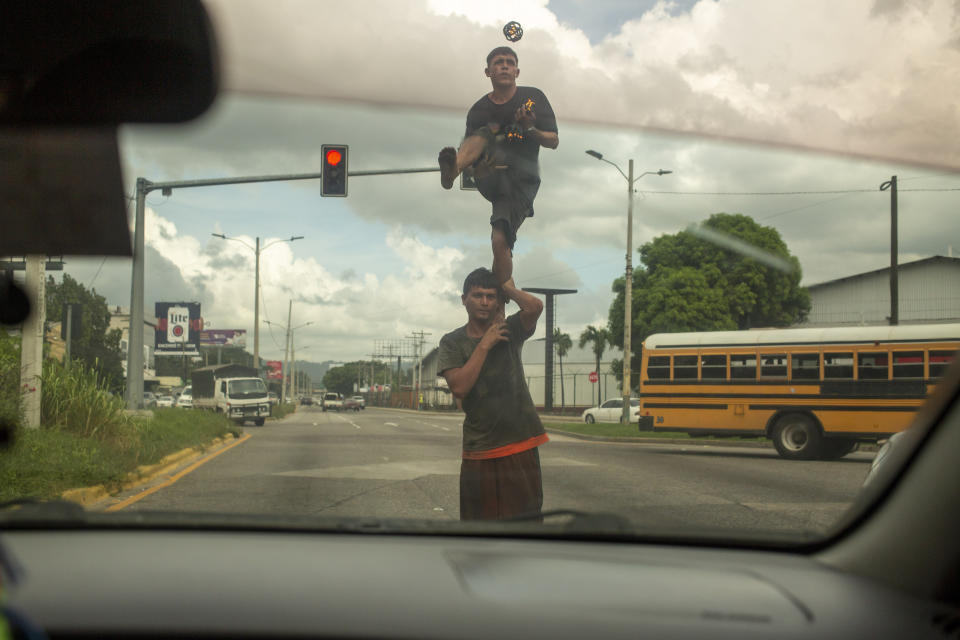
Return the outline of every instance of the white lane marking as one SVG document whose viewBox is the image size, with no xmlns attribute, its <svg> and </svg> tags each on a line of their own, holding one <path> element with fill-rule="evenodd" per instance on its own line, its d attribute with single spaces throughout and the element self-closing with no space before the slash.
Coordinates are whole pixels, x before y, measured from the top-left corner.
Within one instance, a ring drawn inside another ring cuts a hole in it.
<svg viewBox="0 0 960 640">
<path fill-rule="evenodd" d="M 361 427 L 352 421 L 348 419 L 343 417 L 338 414 L 339 415 L 333 416 L 340 420 L 344 422 L 346 422 L 352 425 L 356 429 L 360 431 Z"/>
<path fill-rule="evenodd" d="M 400 426 L 396 423 L 390 422 L 385 422 L 384 425 L 387 426 L 397 427 Z"/>
<path fill-rule="evenodd" d="M 422 424 L 432 427 L 444 430 L 445 431 L 450 431 L 450 428 L 432 423 L 419 420 L 418 421 L 421 425 Z"/>
</svg>

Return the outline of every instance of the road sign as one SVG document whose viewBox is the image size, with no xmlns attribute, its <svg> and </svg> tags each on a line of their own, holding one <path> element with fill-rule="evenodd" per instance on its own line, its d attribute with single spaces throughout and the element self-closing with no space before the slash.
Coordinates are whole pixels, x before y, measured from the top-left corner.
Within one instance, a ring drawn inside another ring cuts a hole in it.
<svg viewBox="0 0 960 640">
<path fill-rule="evenodd" d="M 588 380 L 592 383 L 597 383 L 599 379 L 598 373 L 595 371 L 591 371 L 588 376 Z"/>
</svg>

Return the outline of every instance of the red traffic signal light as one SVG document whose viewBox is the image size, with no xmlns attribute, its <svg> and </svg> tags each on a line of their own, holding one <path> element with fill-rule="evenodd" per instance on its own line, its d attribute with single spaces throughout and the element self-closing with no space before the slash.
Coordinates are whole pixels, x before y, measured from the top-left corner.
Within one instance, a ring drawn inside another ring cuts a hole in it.
<svg viewBox="0 0 960 640">
<path fill-rule="evenodd" d="M 348 145 L 322 145 L 323 166 L 321 180 L 321 196 L 330 197 L 347 197 L 348 160 Z"/>
</svg>

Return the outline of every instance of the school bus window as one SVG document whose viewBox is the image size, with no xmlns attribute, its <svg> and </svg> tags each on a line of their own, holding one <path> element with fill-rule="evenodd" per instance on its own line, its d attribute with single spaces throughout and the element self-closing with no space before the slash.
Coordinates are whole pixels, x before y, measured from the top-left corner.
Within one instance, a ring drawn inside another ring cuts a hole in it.
<svg viewBox="0 0 960 640">
<path fill-rule="evenodd" d="M 756 357 L 752 355 L 735 354 L 730 356 L 730 371 L 731 379 L 756 379 Z"/>
<path fill-rule="evenodd" d="M 850 380 L 854 378 L 853 369 L 853 353 L 824 353 L 824 379 L 837 379 Z"/>
<path fill-rule="evenodd" d="M 819 365 L 819 354 L 793 354 L 791 357 L 791 376 L 792 380 L 818 380 L 820 376 Z"/>
<path fill-rule="evenodd" d="M 676 355 L 674 358 L 673 376 L 675 380 L 680 379 L 696 380 L 698 376 L 697 367 L 697 356 L 693 355 L 687 356 L 682 356 Z"/>
<path fill-rule="evenodd" d="M 701 365 L 701 378 L 704 380 L 722 380 L 726 379 L 727 374 L 726 370 L 727 364 L 725 355 L 703 355 Z"/>
<path fill-rule="evenodd" d="M 910 351 L 908 352 L 893 352 L 892 366 L 892 377 L 896 379 L 922 379 L 924 376 L 924 353 L 921 351 Z"/>
<path fill-rule="evenodd" d="M 938 379 L 943 376 L 955 356 L 955 352 L 947 350 L 940 350 L 936 351 L 931 351 L 929 355 L 929 375 L 930 379 Z"/>
<path fill-rule="evenodd" d="M 886 352 L 862 352 L 858 354 L 857 364 L 858 368 L 858 379 L 863 380 L 867 380 L 872 379 L 876 380 L 880 379 L 884 380 L 888 379 L 888 357 Z"/>
<path fill-rule="evenodd" d="M 669 379 L 670 375 L 670 356 L 650 356 L 648 362 L 647 370 L 649 379 Z"/>
<path fill-rule="evenodd" d="M 787 354 L 761 354 L 761 377 L 787 378 Z"/>
</svg>

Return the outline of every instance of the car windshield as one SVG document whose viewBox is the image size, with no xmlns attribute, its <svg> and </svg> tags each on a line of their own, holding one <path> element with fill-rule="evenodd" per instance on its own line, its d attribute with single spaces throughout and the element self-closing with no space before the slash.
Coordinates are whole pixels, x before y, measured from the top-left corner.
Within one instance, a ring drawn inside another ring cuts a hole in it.
<svg viewBox="0 0 960 640">
<path fill-rule="evenodd" d="M 108 485 L 113 493 L 86 508 L 120 514 L 138 511 L 411 520 L 428 526 L 576 511 L 616 514 L 632 534 L 809 540 L 829 533 L 855 503 L 879 446 L 908 425 L 944 375 L 960 343 L 960 257 L 955 257 L 960 157 L 955 149 L 958 57 L 954 2 L 843 2 L 810 11 L 802 0 L 583 2 L 238 3 L 207 1 L 223 63 L 221 92 L 206 114 L 183 124 L 125 124 L 118 131 L 119 160 L 135 258 L 99 255 L 3 256 L 14 281 L 45 297 L 41 325 L 5 326 L 0 334 L 2 418 L 17 427 L 16 444 L 0 453 L 0 497 L 58 498 L 92 485 Z M 182 474 L 171 489 L 145 492 L 106 462 L 94 470 L 83 455 L 48 457 L 64 468 L 35 467 L 34 451 L 70 451 L 63 438 L 80 438 L 129 472 L 187 448 L 204 471 Z M 513 511 L 487 511 L 483 492 L 461 498 L 469 471 L 509 455 L 526 467 L 525 503 Z M 142 390 L 183 388 L 186 405 L 154 411 L 158 398 Z M 41 361 L 39 378 L 22 379 L 20 361 Z M 191 424 L 190 438 L 174 437 L 180 419 Z"/>
<path fill-rule="evenodd" d="M 230 396 L 235 397 L 248 394 L 257 394 L 262 396 L 266 394 L 266 389 L 262 380 L 237 380 L 229 382 L 229 392 Z"/>
</svg>

